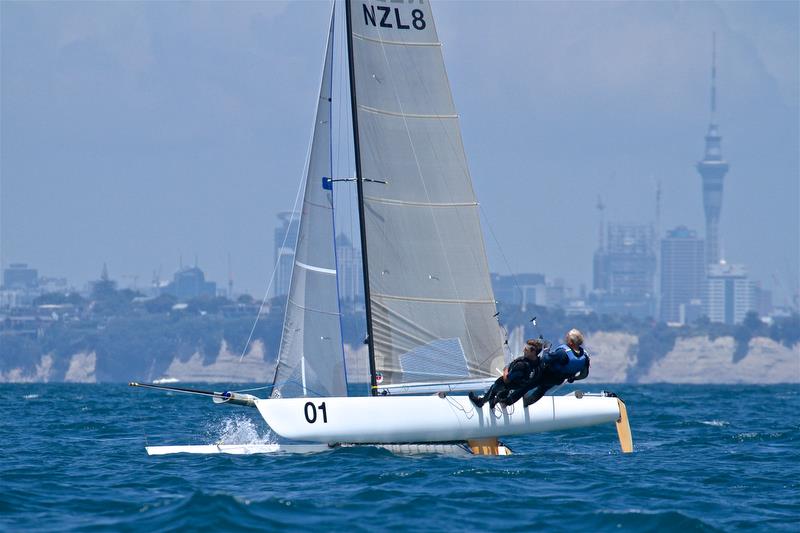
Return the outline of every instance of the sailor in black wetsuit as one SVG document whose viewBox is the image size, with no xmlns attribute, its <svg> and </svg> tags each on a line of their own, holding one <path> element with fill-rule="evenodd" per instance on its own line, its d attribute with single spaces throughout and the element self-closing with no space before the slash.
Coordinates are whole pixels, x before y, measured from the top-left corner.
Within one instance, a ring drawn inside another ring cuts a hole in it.
<svg viewBox="0 0 800 533">
<path fill-rule="evenodd" d="M 469 393 L 469 397 L 477 407 L 482 407 L 489 400 L 490 408 L 494 408 L 497 403 L 502 403 L 508 405 L 512 404 L 538 384 L 538 379 L 540 375 L 540 362 L 539 355 L 543 347 L 543 342 L 539 339 L 532 339 L 527 341 L 524 351 L 524 355 L 514 360 L 504 369 L 503 373 L 482 397 L 476 396 L 473 391 Z"/>
<path fill-rule="evenodd" d="M 583 336 L 579 330 L 573 328 L 565 335 L 565 343 L 553 350 L 542 355 L 542 367 L 538 381 L 535 385 L 535 390 L 524 398 L 523 405 L 526 407 L 534 403 L 543 397 L 546 391 L 555 386 L 561 385 L 565 380 L 571 383 L 575 381 L 584 379 L 588 376 L 590 364 L 589 358 L 582 346 L 584 341 Z"/>
</svg>

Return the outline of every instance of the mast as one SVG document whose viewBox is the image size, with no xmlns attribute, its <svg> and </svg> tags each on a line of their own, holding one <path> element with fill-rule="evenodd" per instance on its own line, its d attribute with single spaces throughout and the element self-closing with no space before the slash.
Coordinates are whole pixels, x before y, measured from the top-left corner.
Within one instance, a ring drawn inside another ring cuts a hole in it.
<svg viewBox="0 0 800 533">
<path fill-rule="evenodd" d="M 358 115 L 354 64 L 352 27 L 351 18 L 351 0 L 346 0 L 345 4 L 348 50 L 348 67 L 350 84 L 351 106 L 355 159 L 356 179 L 359 214 L 359 225 L 361 244 L 362 268 L 363 272 L 365 305 L 370 373 L 370 395 L 375 395 L 377 391 L 375 356 L 371 306 L 368 264 L 366 230 L 364 200 L 358 127 Z"/>
</svg>

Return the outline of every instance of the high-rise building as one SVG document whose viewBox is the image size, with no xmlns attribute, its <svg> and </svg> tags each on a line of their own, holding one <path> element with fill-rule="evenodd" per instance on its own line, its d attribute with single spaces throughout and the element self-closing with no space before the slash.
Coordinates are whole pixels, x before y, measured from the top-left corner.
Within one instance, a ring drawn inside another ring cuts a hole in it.
<svg viewBox="0 0 800 533">
<path fill-rule="evenodd" d="M 295 249 L 297 243 L 299 228 L 299 217 L 291 212 L 283 212 L 278 214 L 278 217 L 281 222 L 280 226 L 274 230 L 274 254 L 276 267 L 273 296 L 282 296 L 288 294 L 291 282 L 292 270 L 294 261 Z"/>
<path fill-rule="evenodd" d="M 7 289 L 30 289 L 38 286 L 38 270 L 30 268 L 24 263 L 13 263 L 3 270 L 3 287 Z"/>
<path fill-rule="evenodd" d="M 548 302 L 547 295 L 547 287 L 544 274 L 534 273 L 525 273 L 513 275 L 504 275 L 491 273 L 491 281 L 495 298 L 500 303 L 517 307 L 523 311 L 527 310 L 528 306 L 536 305 L 541 306 L 553 305 L 553 302 Z"/>
<path fill-rule="evenodd" d="M 743 265 L 729 264 L 725 260 L 721 260 L 715 264 L 708 265 L 706 308 L 707 315 L 712 322 L 718 322 L 728 324 L 738 324 L 742 322 L 747 312 L 755 309 L 755 286 L 748 278 L 746 270 Z"/>
<path fill-rule="evenodd" d="M 608 224 L 606 244 L 594 254 L 594 290 L 590 301 L 598 312 L 646 317 L 655 315 L 654 283 L 655 279 L 656 263 L 653 228 L 645 225 Z"/>
<path fill-rule="evenodd" d="M 703 198 L 706 226 L 706 261 L 712 265 L 718 263 L 720 259 L 719 232 L 719 221 L 721 209 L 724 178 L 729 168 L 728 163 L 723 159 L 721 151 L 721 137 L 716 120 L 716 64 L 715 41 L 714 37 L 712 47 L 711 87 L 710 100 L 711 115 L 707 133 L 705 137 L 705 154 L 703 159 L 697 163 L 696 167 L 702 178 Z"/>
<path fill-rule="evenodd" d="M 195 266 L 182 268 L 174 274 L 173 281 L 161 289 L 161 294 L 170 294 L 180 300 L 186 300 L 201 297 L 214 297 L 216 294 L 216 282 L 206 281 L 204 273 L 201 269 Z"/>
<path fill-rule="evenodd" d="M 705 242 L 697 236 L 696 232 L 688 229 L 684 225 L 667 232 L 667 237 L 661 240 L 660 318 L 664 321 L 682 323 L 686 318 L 686 307 L 694 301 L 704 298 L 706 265 L 705 258 Z"/>
<path fill-rule="evenodd" d="M 345 301 L 355 301 L 363 298 L 364 285 L 362 271 L 360 250 L 354 247 L 351 240 L 344 234 L 340 233 L 336 238 L 336 253 L 339 290 L 340 298 Z"/>
</svg>

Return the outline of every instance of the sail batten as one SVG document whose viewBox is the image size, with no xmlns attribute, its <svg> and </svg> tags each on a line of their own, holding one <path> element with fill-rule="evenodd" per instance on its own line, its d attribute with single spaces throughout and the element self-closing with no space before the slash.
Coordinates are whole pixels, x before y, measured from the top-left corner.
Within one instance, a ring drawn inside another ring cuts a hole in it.
<svg viewBox="0 0 800 533">
<path fill-rule="evenodd" d="M 496 308 L 490 280 L 474 190 L 466 162 L 457 113 L 453 100 L 429 2 L 392 3 L 389 22 L 371 16 L 387 9 L 381 1 L 351 0 L 347 5 L 351 48 L 351 76 L 357 156 L 360 176 L 386 176 L 386 185 L 359 182 L 364 248 L 369 248 L 365 272 L 371 351 L 374 355 L 374 371 L 381 374 L 385 386 L 409 383 L 430 383 L 461 379 L 483 379 L 493 377 L 504 362 L 501 331 L 495 318 Z"/>
<path fill-rule="evenodd" d="M 421 302 L 431 302 L 455 304 L 495 304 L 495 300 L 476 300 L 454 299 L 433 298 L 419 297 L 405 296 L 385 294 L 378 293 L 374 293 L 376 297 L 383 299 L 399 300 Z"/>
<path fill-rule="evenodd" d="M 306 264 L 299 261 L 295 261 L 295 265 L 306 270 L 327 274 L 334 275 L 337 273 L 336 269 L 324 268 Z"/>
<path fill-rule="evenodd" d="M 371 107 L 364 105 L 360 105 L 359 108 L 368 112 L 386 115 L 408 118 L 438 119 L 455 119 L 459 118 L 459 114 L 432 114 L 410 113 L 406 113 L 393 111 Z"/>
<path fill-rule="evenodd" d="M 359 39 L 387 45 L 417 46 L 441 47 L 441 42 L 411 42 L 384 40 L 379 39 L 356 33 L 353 33 L 353 37 Z"/>
<path fill-rule="evenodd" d="M 439 207 L 443 208 L 452 207 L 477 207 L 479 206 L 478 202 L 418 202 L 398 200 L 383 198 L 379 198 L 371 196 L 365 196 L 365 200 L 378 203 L 400 205 L 414 207 Z"/>
<path fill-rule="evenodd" d="M 300 310 L 305 311 L 327 315 L 334 316 L 341 316 L 341 313 L 308 306 L 300 304 L 290 299 L 288 302 L 290 305 Z"/>
</svg>

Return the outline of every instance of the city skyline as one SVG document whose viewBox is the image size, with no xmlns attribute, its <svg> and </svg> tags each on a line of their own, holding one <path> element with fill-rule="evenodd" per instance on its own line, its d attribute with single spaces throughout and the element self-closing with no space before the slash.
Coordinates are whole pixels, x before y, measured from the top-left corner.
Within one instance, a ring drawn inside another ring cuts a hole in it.
<svg viewBox="0 0 800 533">
<path fill-rule="evenodd" d="M 65 275 L 77 285 L 94 278 L 103 261 L 114 272 L 146 281 L 159 266 L 171 272 L 170 258 L 198 256 L 212 280 L 227 280 L 230 262 L 236 289 L 262 295 L 273 267 L 272 233 L 275 214 L 290 209 L 307 144 L 329 4 L 237 4 L 223 12 L 215 5 L 192 7 L 127 4 L 123 7 L 78 4 L 62 6 L 5 4 L 3 9 L 2 262 L 35 264 L 42 275 Z M 598 217 L 592 207 L 598 193 L 602 193 L 609 222 L 650 223 L 654 218 L 656 181 L 662 182 L 661 228 L 682 225 L 703 232 L 702 190 L 694 163 L 701 158 L 708 122 L 708 75 L 712 32 L 717 32 L 718 123 L 724 128 L 726 156 L 731 162 L 720 221 L 723 257 L 746 265 L 751 276 L 773 290 L 779 306 L 797 289 L 797 105 L 797 6 L 793 4 L 655 4 L 499 4 L 476 3 L 459 6 L 443 3 L 434 5 L 477 194 L 492 231 L 485 236 L 493 272 L 517 271 L 566 278 L 571 286 L 590 283 Z M 582 251 L 570 262 L 557 259 L 566 242 Z M 560 217 L 563 203 L 575 203 L 580 217 Z M 771 246 L 767 234 L 788 235 L 785 244 Z M 121 32 L 110 31 L 128 17 L 136 22 Z M 531 200 L 538 206 L 535 218 L 525 214 Z M 601 30 L 611 25 L 622 28 L 615 36 Z M 504 253 L 498 251 L 491 233 L 500 239 Z M 561 33 L 564 24 L 582 31 Z M 285 41 L 285 55 L 273 46 Z"/>
</svg>

